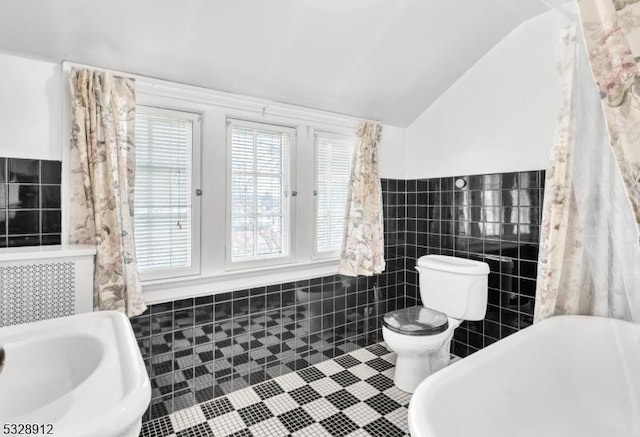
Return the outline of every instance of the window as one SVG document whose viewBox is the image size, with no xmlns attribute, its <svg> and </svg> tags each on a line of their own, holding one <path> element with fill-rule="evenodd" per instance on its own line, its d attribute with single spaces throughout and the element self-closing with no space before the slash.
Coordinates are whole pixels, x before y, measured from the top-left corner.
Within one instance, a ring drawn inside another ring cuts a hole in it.
<svg viewBox="0 0 640 437">
<path fill-rule="evenodd" d="M 352 156 L 355 138 L 327 133 L 319 132 L 315 136 L 316 165 L 315 182 L 316 213 L 315 218 L 315 250 L 316 256 L 323 257 L 335 256 L 340 252 L 344 228 L 344 221 Z"/>
<path fill-rule="evenodd" d="M 199 161 L 200 128 L 199 115 L 191 113 L 138 105 L 136 115 L 136 165 L 134 211 L 134 226 L 137 261 L 142 279 L 159 279 L 199 273 L 199 199 L 196 195 L 194 186 L 199 179 L 198 167 L 193 164 Z"/>
<path fill-rule="evenodd" d="M 294 129 L 279 126 L 235 120 L 229 120 L 227 131 L 228 150 L 230 151 L 230 181 L 228 217 L 228 264 L 243 267 L 272 264 L 285 262 L 292 257 L 291 231 L 292 225 L 291 173 L 290 168 L 292 145 L 295 135 Z"/>
</svg>

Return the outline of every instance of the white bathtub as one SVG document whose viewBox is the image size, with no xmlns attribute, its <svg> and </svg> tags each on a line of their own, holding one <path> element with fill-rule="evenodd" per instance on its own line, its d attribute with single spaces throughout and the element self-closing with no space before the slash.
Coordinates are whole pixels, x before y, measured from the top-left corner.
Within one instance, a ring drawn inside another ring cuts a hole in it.
<svg viewBox="0 0 640 437">
<path fill-rule="evenodd" d="M 462 360 L 429 377 L 419 385 L 412 398 L 409 410 L 409 426 L 413 437 L 640 437 L 640 325 L 609 319 L 581 316 L 558 316 L 525 329 Z"/>
</svg>

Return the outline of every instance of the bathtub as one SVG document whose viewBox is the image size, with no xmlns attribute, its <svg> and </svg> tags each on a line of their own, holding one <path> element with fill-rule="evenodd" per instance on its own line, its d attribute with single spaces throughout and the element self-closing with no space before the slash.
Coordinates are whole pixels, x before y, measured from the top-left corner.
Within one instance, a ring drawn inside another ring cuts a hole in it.
<svg viewBox="0 0 640 437">
<path fill-rule="evenodd" d="M 582 316 L 559 316 L 542 321 L 457 362 L 424 380 L 415 391 L 409 407 L 409 425 L 412 437 L 640 437 L 640 325 L 611 319 Z"/>
</svg>

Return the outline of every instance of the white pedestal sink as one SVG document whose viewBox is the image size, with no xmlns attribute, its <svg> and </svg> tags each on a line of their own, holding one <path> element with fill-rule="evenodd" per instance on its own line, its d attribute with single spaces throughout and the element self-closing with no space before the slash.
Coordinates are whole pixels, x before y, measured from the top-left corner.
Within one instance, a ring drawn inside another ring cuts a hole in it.
<svg viewBox="0 0 640 437">
<path fill-rule="evenodd" d="M 129 322 L 125 316 L 116 312 L 97 312 L 0 328 L 0 346 L 4 347 L 6 357 L 4 369 L 0 373 L 0 432 L 5 424 L 20 426 L 24 424 L 38 425 L 51 434 L 68 437 L 82 436 L 121 437 L 138 436 L 142 417 L 149 403 L 151 393 L 149 379 Z"/>
</svg>

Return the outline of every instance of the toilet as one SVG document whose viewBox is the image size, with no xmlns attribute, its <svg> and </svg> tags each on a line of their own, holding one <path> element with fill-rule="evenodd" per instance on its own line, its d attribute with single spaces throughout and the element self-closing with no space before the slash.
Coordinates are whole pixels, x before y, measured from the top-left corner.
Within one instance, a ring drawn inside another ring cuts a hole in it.
<svg viewBox="0 0 640 437">
<path fill-rule="evenodd" d="M 383 318 L 382 335 L 388 347 L 397 354 L 394 381 L 396 387 L 406 392 L 413 393 L 419 383 L 431 374 L 448 365 L 450 360 L 450 347 L 454 331 L 464 320 L 483 320 L 486 312 L 489 267 L 486 263 L 462 258 L 438 255 L 429 255 L 419 258 L 416 267 L 419 273 L 419 285 L 422 305 L 415 306 L 387 313 Z"/>
</svg>

